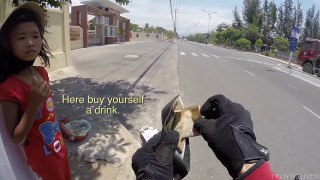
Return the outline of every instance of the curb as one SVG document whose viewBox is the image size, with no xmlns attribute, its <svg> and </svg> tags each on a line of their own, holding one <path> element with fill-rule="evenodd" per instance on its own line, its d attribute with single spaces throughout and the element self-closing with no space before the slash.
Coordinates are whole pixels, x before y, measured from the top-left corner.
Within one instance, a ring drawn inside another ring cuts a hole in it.
<svg viewBox="0 0 320 180">
<path fill-rule="evenodd" d="M 124 163 L 121 167 L 120 171 L 116 179 L 117 180 L 125 180 L 123 179 L 131 180 L 129 179 L 135 180 L 136 178 L 135 174 L 132 169 L 131 164 L 132 160 L 131 162 L 132 155 L 136 152 L 137 149 L 141 147 L 141 143 L 140 143 L 136 140 L 134 138 L 130 132 L 120 123 L 119 125 L 119 129 L 127 139 L 127 141 L 129 141 L 131 145 L 131 149 L 130 147 L 131 152 L 129 156 L 127 158 Z"/>
<path fill-rule="evenodd" d="M 288 64 L 288 62 L 283 60 L 267 56 L 259 54 L 252 53 L 252 54 L 257 55 L 261 57 L 273 60 L 284 64 Z M 297 69 L 302 70 L 302 67 L 299 65 L 292 63 L 291 62 L 291 66 L 292 66 Z"/>
</svg>

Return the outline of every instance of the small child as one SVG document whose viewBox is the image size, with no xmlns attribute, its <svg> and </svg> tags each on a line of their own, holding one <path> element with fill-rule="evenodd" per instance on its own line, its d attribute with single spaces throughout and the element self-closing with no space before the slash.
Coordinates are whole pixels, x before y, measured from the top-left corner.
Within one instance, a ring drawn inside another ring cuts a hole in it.
<svg viewBox="0 0 320 180">
<path fill-rule="evenodd" d="M 9 15 L 0 28 L 0 108 L 2 108 L 7 131 L 13 142 L 17 143 L 22 145 L 27 159 L 27 163 L 31 166 L 32 170 L 36 173 L 44 180 L 67 180 L 71 179 L 70 167 L 67 157 L 67 149 L 57 122 L 50 89 L 48 75 L 46 71 L 43 67 L 33 66 L 35 59 L 40 56 L 42 64 L 46 67 L 50 66 L 49 57 L 51 54 L 46 40 L 44 37 L 46 21 L 45 14 L 37 3 L 32 2 L 28 2 L 19 6 Z"/>
</svg>

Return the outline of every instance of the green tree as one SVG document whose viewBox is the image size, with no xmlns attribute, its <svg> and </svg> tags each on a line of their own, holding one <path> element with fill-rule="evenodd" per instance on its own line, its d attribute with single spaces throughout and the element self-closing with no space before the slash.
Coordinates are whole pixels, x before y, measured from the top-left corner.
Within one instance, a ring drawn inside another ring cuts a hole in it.
<svg viewBox="0 0 320 180">
<path fill-rule="evenodd" d="M 224 32 L 223 31 L 221 35 L 223 36 L 223 40 L 226 42 L 227 42 L 231 45 L 233 45 L 235 41 L 236 41 L 242 37 L 242 33 L 241 30 L 231 27 L 227 28 Z"/>
<path fill-rule="evenodd" d="M 275 36 L 276 32 L 275 26 L 277 19 L 277 8 L 274 2 L 272 1 L 268 2 L 268 0 L 265 0 L 263 6 L 263 19 L 262 34 L 263 36 L 262 41 L 267 44 L 270 45 L 272 44 L 273 37 Z"/>
<path fill-rule="evenodd" d="M 283 32 L 282 32 L 285 37 L 285 38 L 289 38 L 291 34 L 291 30 L 294 25 L 294 20 L 293 5 L 293 0 L 284 0 L 284 4 L 282 4 L 283 12 L 283 21 L 284 25 L 283 28 Z"/>
<path fill-rule="evenodd" d="M 172 31 L 168 31 L 165 33 L 165 37 L 166 36 L 170 39 L 172 39 L 173 38 L 175 33 Z"/>
<path fill-rule="evenodd" d="M 284 15 L 283 11 L 282 6 L 279 6 L 278 9 L 279 13 L 278 13 L 277 28 L 277 33 L 279 36 L 283 36 L 284 34 L 283 35 L 284 29 Z"/>
<path fill-rule="evenodd" d="M 219 25 L 218 23 L 216 30 L 217 32 L 221 32 L 228 28 L 229 27 L 231 26 L 226 23 L 220 23 Z"/>
<path fill-rule="evenodd" d="M 288 50 L 289 43 L 287 39 L 283 37 L 279 36 L 278 37 L 274 39 L 273 49 L 274 48 L 276 50 L 283 52 L 287 52 Z"/>
<path fill-rule="evenodd" d="M 214 42 L 218 44 L 222 44 L 224 42 L 224 38 L 222 32 L 223 31 L 217 31 L 216 33 L 215 31 L 214 38 L 212 38 L 216 40 Z"/>
<path fill-rule="evenodd" d="M 89 29 L 91 30 L 95 30 L 96 24 L 96 18 L 94 17 L 93 19 L 89 20 L 90 25 Z"/>
<path fill-rule="evenodd" d="M 319 17 L 320 15 L 319 12 L 320 14 L 319 10 L 318 10 L 313 20 L 312 28 L 312 32 L 311 37 L 314 38 L 318 38 L 319 28 Z"/>
<path fill-rule="evenodd" d="M 156 32 L 159 33 L 165 33 L 167 30 L 161 27 L 156 26 L 158 27 L 156 27 Z"/>
<path fill-rule="evenodd" d="M 257 39 L 261 38 L 262 36 L 262 35 L 259 30 L 257 26 L 253 24 L 250 24 L 247 28 L 243 30 L 244 35 L 246 39 L 250 41 L 252 45 L 254 45 Z"/>
<path fill-rule="evenodd" d="M 313 29 L 311 28 L 313 28 L 314 20 L 315 9 L 315 5 L 313 3 L 313 6 L 307 10 L 306 17 L 304 25 L 304 29 L 302 37 L 304 39 L 308 37 L 311 37 L 313 33 Z"/>
<path fill-rule="evenodd" d="M 301 7 L 302 3 L 300 2 L 298 6 L 298 24 L 297 22 L 299 28 L 300 26 L 301 28 L 303 21 L 303 9 Z M 294 20 L 295 20 L 297 13 L 297 8 L 295 5 L 294 10 Z"/>
<path fill-rule="evenodd" d="M 137 32 L 139 28 L 139 25 L 137 24 L 130 23 L 129 27 L 130 31 L 132 31 Z"/>
<path fill-rule="evenodd" d="M 258 39 L 255 44 L 255 46 L 259 49 L 262 47 L 263 43 L 262 39 Z"/>
<path fill-rule="evenodd" d="M 238 11 L 237 7 L 237 5 L 233 11 L 233 21 L 232 26 L 236 28 L 241 28 L 243 27 L 243 23 L 240 16 Z"/>
<path fill-rule="evenodd" d="M 235 44 L 236 46 L 237 47 L 242 49 L 249 50 L 251 49 L 251 42 L 248 40 L 244 38 L 241 38 L 237 40 Z"/>
<path fill-rule="evenodd" d="M 261 15 L 260 0 L 244 0 L 243 3 L 243 10 L 242 15 L 243 13 L 243 18 L 244 22 L 248 25 L 248 24 L 252 24 L 259 25 L 259 18 L 261 18 Z"/>
<path fill-rule="evenodd" d="M 273 2 L 275 1 L 271 1 L 270 3 L 269 1 L 269 12 L 270 12 L 269 14 L 270 18 L 269 16 L 270 20 L 271 30 L 274 30 L 276 26 L 275 25 L 277 21 L 277 7 L 275 3 Z"/>
</svg>

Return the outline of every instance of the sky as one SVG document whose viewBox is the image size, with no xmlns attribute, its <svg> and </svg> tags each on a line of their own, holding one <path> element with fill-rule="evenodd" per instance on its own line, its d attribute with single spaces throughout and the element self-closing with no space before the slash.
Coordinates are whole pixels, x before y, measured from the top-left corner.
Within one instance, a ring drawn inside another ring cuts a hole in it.
<svg viewBox="0 0 320 180">
<path fill-rule="evenodd" d="M 187 35 L 197 33 L 203 33 L 208 32 L 208 24 L 210 31 L 216 28 L 217 25 L 223 22 L 231 24 L 233 19 L 233 11 L 236 5 L 241 16 L 242 12 L 243 0 L 179 0 L 172 0 L 172 8 L 177 9 L 177 32 L 182 35 Z M 137 24 L 142 28 L 147 22 L 151 26 L 157 26 L 162 27 L 168 30 L 173 30 L 173 25 L 170 7 L 170 0 L 132 0 L 129 4 L 123 7 L 130 11 L 129 13 L 125 13 L 120 15 L 129 18 L 131 23 Z M 299 0 L 302 5 L 303 12 L 305 18 L 306 10 L 314 4 L 316 5 L 316 10 L 320 8 L 320 0 Z M 72 5 L 77 5 L 81 4 L 79 0 L 72 0 Z M 278 7 L 285 0 L 274 0 Z M 211 20 L 209 23 L 209 14 L 206 12 L 216 12 L 211 15 Z M 296 4 L 298 0 L 293 0 L 294 4 Z M 261 0 L 262 4 L 265 0 Z M 174 9 L 173 11 L 173 18 L 174 16 Z"/>
</svg>

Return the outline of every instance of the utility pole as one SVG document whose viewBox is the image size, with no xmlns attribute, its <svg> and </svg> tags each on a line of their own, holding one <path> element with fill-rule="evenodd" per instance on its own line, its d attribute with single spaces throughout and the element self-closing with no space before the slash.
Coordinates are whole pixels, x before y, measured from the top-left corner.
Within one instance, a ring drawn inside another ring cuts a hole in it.
<svg viewBox="0 0 320 180">
<path fill-rule="evenodd" d="M 176 37 L 177 34 L 176 29 L 177 31 L 176 26 L 177 23 L 176 18 L 178 11 L 178 9 L 174 9 L 175 16 L 174 23 L 174 33 Z"/>
<path fill-rule="evenodd" d="M 210 27 L 211 15 L 214 13 L 218 13 L 216 12 L 210 12 L 205 10 L 201 10 L 206 13 L 207 13 L 209 17 L 208 24 L 208 37 L 210 33 Z M 209 39 L 207 39 L 207 43 L 209 43 Z"/>
<path fill-rule="evenodd" d="M 211 15 L 214 13 L 218 13 L 216 12 L 210 12 L 205 10 L 201 10 L 206 13 L 207 13 L 209 17 L 208 26 L 208 33 L 210 33 L 210 29 Z"/>
<path fill-rule="evenodd" d="M 296 16 L 295 19 L 295 27 L 299 26 L 298 25 L 298 21 L 299 7 L 299 0 L 297 0 Z M 293 52 L 295 51 L 291 51 L 290 54 L 289 63 L 288 64 L 288 68 L 291 68 L 291 63 L 293 55 Z"/>
</svg>

